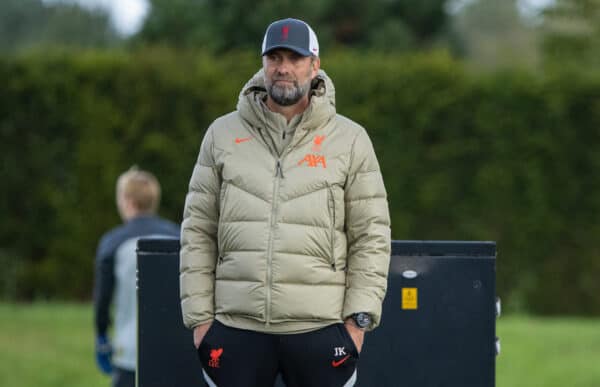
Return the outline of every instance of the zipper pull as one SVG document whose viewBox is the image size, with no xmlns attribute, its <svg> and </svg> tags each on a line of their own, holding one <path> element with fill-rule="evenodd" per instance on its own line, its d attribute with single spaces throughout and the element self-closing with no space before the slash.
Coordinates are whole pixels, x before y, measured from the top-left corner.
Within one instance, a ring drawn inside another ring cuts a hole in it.
<svg viewBox="0 0 600 387">
<path fill-rule="evenodd" d="M 276 171 L 275 175 L 276 177 L 279 176 L 282 178 L 284 178 L 284 176 L 283 174 L 280 160 L 277 160 Z"/>
</svg>

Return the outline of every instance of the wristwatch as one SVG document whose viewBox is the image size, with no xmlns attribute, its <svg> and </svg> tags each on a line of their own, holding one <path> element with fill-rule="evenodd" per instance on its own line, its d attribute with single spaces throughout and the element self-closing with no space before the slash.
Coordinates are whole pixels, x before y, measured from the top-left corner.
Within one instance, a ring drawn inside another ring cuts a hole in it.
<svg viewBox="0 0 600 387">
<path fill-rule="evenodd" d="M 364 329 L 370 326 L 372 321 L 371 317 L 368 313 L 362 312 L 361 312 L 351 315 L 351 317 L 359 328 Z"/>
</svg>

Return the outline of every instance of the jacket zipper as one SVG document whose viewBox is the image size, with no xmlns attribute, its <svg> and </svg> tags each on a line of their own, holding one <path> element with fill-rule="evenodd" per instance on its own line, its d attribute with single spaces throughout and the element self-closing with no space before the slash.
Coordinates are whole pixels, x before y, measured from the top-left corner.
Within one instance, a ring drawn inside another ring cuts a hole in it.
<svg viewBox="0 0 600 387">
<path fill-rule="evenodd" d="M 283 177 L 283 174 L 281 166 L 281 160 L 277 159 L 276 165 L 275 178 L 273 186 L 273 198 L 270 219 L 270 225 L 269 240 L 267 256 L 267 279 L 265 314 L 266 325 L 269 326 L 271 321 L 271 292 L 273 283 L 272 276 L 273 235 L 277 222 L 276 216 L 280 182 Z"/>
<path fill-rule="evenodd" d="M 335 257 L 335 224 L 336 220 L 335 203 L 335 199 L 332 187 L 328 183 L 328 197 L 329 195 L 328 205 L 330 217 L 330 260 L 331 266 L 333 271 L 337 271 Z"/>
<path fill-rule="evenodd" d="M 273 141 L 268 132 L 267 133 L 271 140 L 271 144 L 266 140 L 260 128 L 258 130 L 263 142 L 276 160 L 273 191 L 273 199 L 270 217 L 270 227 L 267 256 L 267 279 L 265 314 L 265 322 L 266 326 L 269 326 L 271 322 L 271 302 L 272 278 L 272 273 L 273 237 L 274 229 L 277 223 L 276 218 L 280 182 L 284 177 L 282 167 L 283 158 L 300 142 L 308 135 L 308 129 L 306 132 L 300 139 L 293 144 L 290 144 L 280 155 L 270 146 L 273 145 Z"/>
<path fill-rule="evenodd" d="M 270 141 L 267 140 L 261 128 L 256 128 L 261 138 L 263 143 L 276 161 L 273 188 L 273 197 L 269 222 L 269 234 L 267 254 L 266 292 L 265 303 L 265 322 L 266 326 L 270 326 L 271 312 L 271 299 L 272 277 L 272 271 L 273 237 L 274 227 L 276 223 L 276 213 L 277 199 L 279 188 L 280 178 L 283 178 L 283 174 L 281 164 L 281 158 L 275 148 L 273 140 L 269 132 L 266 133 Z"/>
</svg>

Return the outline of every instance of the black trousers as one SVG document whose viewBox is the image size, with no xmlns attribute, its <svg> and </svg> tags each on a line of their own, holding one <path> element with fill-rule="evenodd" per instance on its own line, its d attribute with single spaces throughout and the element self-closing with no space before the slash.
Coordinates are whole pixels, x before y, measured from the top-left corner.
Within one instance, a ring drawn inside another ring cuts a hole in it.
<svg viewBox="0 0 600 387">
<path fill-rule="evenodd" d="M 112 387 L 135 387 L 135 372 L 118 368 L 114 368 L 112 375 Z"/>
<path fill-rule="evenodd" d="M 284 335 L 280 334 L 268 334 L 228 327 L 215 320 L 197 350 L 202 366 L 205 379 L 210 387 L 272 387 L 279 372 L 287 387 L 353 387 L 357 377 L 358 351 L 344 324 L 336 324 L 317 330 L 305 333 Z"/>
</svg>

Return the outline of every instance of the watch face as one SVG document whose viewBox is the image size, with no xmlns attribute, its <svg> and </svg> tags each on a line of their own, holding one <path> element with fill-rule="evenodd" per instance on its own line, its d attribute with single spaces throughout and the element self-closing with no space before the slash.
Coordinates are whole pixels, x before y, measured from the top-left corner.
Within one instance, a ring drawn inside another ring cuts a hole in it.
<svg viewBox="0 0 600 387">
<path fill-rule="evenodd" d="M 371 320 L 369 314 L 365 313 L 357 313 L 354 317 L 354 319 L 356 323 L 360 328 L 364 328 L 369 326 L 371 322 Z"/>
</svg>

